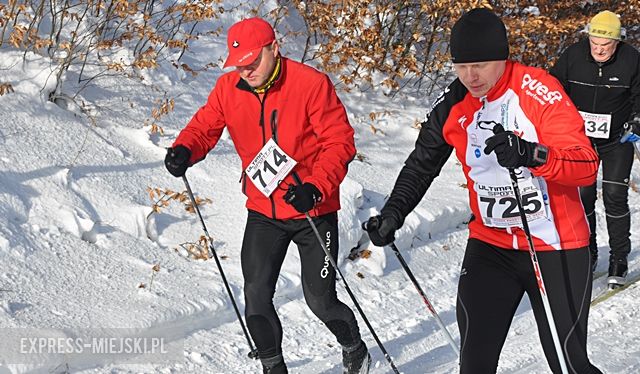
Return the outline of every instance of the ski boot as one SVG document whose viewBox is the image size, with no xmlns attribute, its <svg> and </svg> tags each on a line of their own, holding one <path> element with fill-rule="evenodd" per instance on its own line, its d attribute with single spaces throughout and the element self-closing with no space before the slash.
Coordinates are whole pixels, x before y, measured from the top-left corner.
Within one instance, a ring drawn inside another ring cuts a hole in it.
<svg viewBox="0 0 640 374">
<path fill-rule="evenodd" d="M 607 281 L 609 289 L 613 289 L 624 286 L 626 283 L 626 278 L 628 271 L 628 266 L 626 257 L 624 258 L 611 258 L 608 271 L 608 277 Z"/>
<path fill-rule="evenodd" d="M 343 359 L 343 374 L 368 374 L 371 361 L 371 357 L 364 342 L 360 340 L 360 343 L 351 347 L 343 347 L 342 353 Z"/>
</svg>

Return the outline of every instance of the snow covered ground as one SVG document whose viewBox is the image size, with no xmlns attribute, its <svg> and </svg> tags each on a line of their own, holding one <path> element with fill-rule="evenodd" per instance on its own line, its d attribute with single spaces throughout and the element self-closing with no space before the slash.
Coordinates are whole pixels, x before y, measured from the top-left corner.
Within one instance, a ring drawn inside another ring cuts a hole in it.
<svg viewBox="0 0 640 374">
<path fill-rule="evenodd" d="M 135 83 L 123 78 L 109 78 L 82 94 L 97 110 L 95 126 L 74 107 L 67 111 L 43 99 L 41 88 L 47 86 L 48 62 L 28 53 L 26 65 L 21 64 L 22 53 L 5 49 L 0 50 L 2 80 L 12 82 L 15 92 L 0 97 L 0 326 L 0 338 L 10 328 L 68 329 L 107 328 L 136 328 L 157 333 L 180 345 L 182 360 L 167 364 L 104 364 L 85 356 L 81 359 L 59 357 L 36 365 L 12 364 L 0 356 L 0 373 L 42 372 L 149 373 L 257 373 L 260 362 L 246 358 L 248 347 L 214 262 L 190 259 L 179 244 L 196 241 L 202 233 L 199 221 L 175 202 L 152 215 L 147 186 L 184 191 L 184 184 L 163 169 L 165 148 L 204 101 L 220 69 L 191 78 L 166 68 L 147 73 L 147 81 Z M 411 125 L 426 114 L 429 99 L 400 95 L 392 99 L 374 91 L 366 94 L 340 92 L 356 131 L 356 142 L 363 159 L 353 162 L 342 188 L 340 268 L 364 311 L 401 373 L 456 373 L 458 360 L 391 250 L 370 246 L 359 225 L 381 207 L 418 133 Z M 457 278 L 467 236 L 466 222 L 470 215 L 462 170 L 453 157 L 398 235 L 397 246 L 454 338 L 459 341 L 455 315 Z M 242 282 L 239 254 L 246 213 L 238 182 L 241 167 L 227 135 L 203 162 L 189 170 L 187 175 L 196 195 L 213 200 L 201 209 L 234 295 L 243 311 Z M 292 373 L 340 373 L 340 350 L 333 337 L 306 307 L 301 291 L 297 251 L 291 247 L 279 279 L 275 302 L 284 327 L 284 356 Z M 592 360 L 604 373 L 639 373 L 640 365 L 640 287 L 632 287 L 591 309 L 588 349 Z M 530 308 L 526 299 L 517 312 L 501 357 L 499 373 L 549 373 Z M 161 87 L 176 100 L 175 111 L 162 120 L 165 136 L 154 134 L 142 125 L 159 95 L 151 86 Z M 359 319 L 364 339 L 370 347 L 373 360 L 372 373 L 392 372 L 363 321 Z M 632 232 L 631 275 L 640 274 L 640 231 Z M 224 38 L 201 43 L 199 48 L 209 56 L 224 56 Z M 632 227 L 637 228 L 640 211 L 640 194 L 636 188 L 630 192 Z M 598 232 L 601 248 L 599 270 L 606 270 L 607 234 L 602 223 Z M 371 251 L 371 257 L 350 260 L 345 257 L 357 246 Z M 337 289 L 342 300 L 353 306 L 341 282 Z M 634 164 L 633 181 L 640 185 L 640 166 Z M 594 293 L 604 289 L 604 279 L 595 280 Z M 390 112 L 371 122 L 369 112 Z M 597 211 L 599 222 L 604 223 L 604 211 L 600 202 Z"/>
</svg>

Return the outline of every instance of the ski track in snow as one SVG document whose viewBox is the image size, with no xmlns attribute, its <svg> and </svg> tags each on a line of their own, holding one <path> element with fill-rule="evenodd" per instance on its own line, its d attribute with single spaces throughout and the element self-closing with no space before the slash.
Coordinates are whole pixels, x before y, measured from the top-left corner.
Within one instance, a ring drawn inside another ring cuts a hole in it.
<svg viewBox="0 0 640 374">
<path fill-rule="evenodd" d="M 259 362 L 246 358 L 248 348 L 214 261 L 194 261 L 175 249 L 181 243 L 196 240 L 202 234 L 199 220 L 175 203 L 152 215 L 146 187 L 159 187 L 182 191 L 181 181 L 170 176 L 162 166 L 165 149 L 203 101 L 219 71 L 202 74 L 198 80 L 182 81 L 168 70 L 149 75 L 149 80 L 170 86 L 171 94 L 179 98 L 175 111 L 163 124 L 166 136 L 151 134 L 142 125 L 157 94 L 146 85 L 113 78 L 85 95 L 102 106 L 95 127 L 82 117 L 42 100 L 40 93 L 48 64 L 33 58 L 24 69 L 17 66 L 9 71 L 16 92 L 0 98 L 0 205 L 0 327 L 73 328 L 106 327 L 142 328 L 168 336 L 174 342 L 184 342 L 184 362 L 167 365 L 97 365 L 90 360 L 67 362 L 73 372 L 96 373 L 254 373 L 260 371 Z M 423 117 L 428 107 L 426 98 L 400 97 L 391 101 L 383 95 L 340 92 L 356 131 L 357 148 L 366 159 L 351 163 L 349 174 L 342 186 L 341 235 L 339 265 L 357 299 L 394 362 L 403 373 L 456 373 L 458 360 L 392 251 L 369 245 L 359 225 L 381 208 L 418 133 L 410 124 Z M 461 168 L 453 157 L 397 235 L 397 246 L 455 340 L 459 342 L 455 313 L 457 278 L 467 237 L 466 222 L 470 216 Z M 187 174 L 196 195 L 213 199 L 201 210 L 235 297 L 243 311 L 240 247 L 246 212 L 239 186 L 240 166 L 227 133 L 213 152 Z M 301 293 L 298 252 L 291 246 L 281 272 L 274 301 L 284 326 L 283 351 L 291 373 L 341 373 L 340 349 L 335 340 L 307 308 Z M 640 287 L 632 287 L 592 309 L 589 327 L 589 351 L 592 361 L 607 373 L 636 373 L 640 371 Z M 518 309 L 501 356 L 499 373 L 549 373 L 526 298 Z M 373 359 L 371 373 L 388 373 L 390 368 L 360 316 L 356 312 L 364 339 L 370 348 Z M 65 366 L 52 362 L 39 366 L 7 365 L 0 356 L 0 374 L 26 372 L 63 372 Z M 601 199 L 597 207 L 600 256 L 598 270 L 606 269 L 608 247 Z M 631 272 L 639 272 L 640 232 L 632 232 Z M 640 193 L 630 191 L 632 227 L 637 227 Z M 368 113 L 386 108 L 391 113 L 376 120 L 377 134 L 370 131 Z M 347 260 L 350 248 L 370 249 L 368 259 Z M 23 57 L 19 52 L 1 51 L 0 60 L 8 62 Z M 337 288 L 341 300 L 353 305 L 339 280 Z M 604 279 L 594 282 L 594 295 L 604 288 Z M 150 289 L 152 266 L 161 265 Z M 638 184 L 640 169 L 636 162 L 632 176 Z M 216 40 L 207 46 L 220 49 L 225 45 Z"/>
</svg>

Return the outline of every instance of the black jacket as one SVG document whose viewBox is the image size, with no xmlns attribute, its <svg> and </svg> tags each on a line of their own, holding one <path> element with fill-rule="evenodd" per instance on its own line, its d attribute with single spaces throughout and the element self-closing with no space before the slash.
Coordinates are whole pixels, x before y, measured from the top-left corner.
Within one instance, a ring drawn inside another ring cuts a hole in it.
<svg viewBox="0 0 640 374">
<path fill-rule="evenodd" d="M 550 71 L 562 84 L 570 97 L 580 111 L 603 114 L 611 114 L 611 129 L 609 139 L 591 138 L 594 145 L 600 148 L 618 143 L 622 130 L 623 125 L 635 113 L 640 114 L 640 53 L 633 47 L 623 42 L 619 43 L 614 54 L 611 59 L 603 63 L 597 63 L 593 58 L 590 52 L 589 39 L 584 39 L 567 48 Z"/>
</svg>

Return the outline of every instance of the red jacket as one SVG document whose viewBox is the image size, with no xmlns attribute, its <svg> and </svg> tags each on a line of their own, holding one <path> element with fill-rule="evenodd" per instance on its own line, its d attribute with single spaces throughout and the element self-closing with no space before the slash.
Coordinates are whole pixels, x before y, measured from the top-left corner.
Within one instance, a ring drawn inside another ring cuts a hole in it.
<svg viewBox="0 0 640 374">
<path fill-rule="evenodd" d="M 485 103 L 468 95 L 452 109 L 449 119 L 443 129 L 445 139 L 455 145 L 457 157 L 462 160 L 468 183 L 471 207 L 477 219 L 469 224 L 470 236 L 501 247 L 521 249 L 529 249 L 523 229 L 517 228 L 502 230 L 485 226 L 481 218 L 486 212 L 488 205 L 479 205 L 476 184 L 481 181 L 472 170 L 476 168 L 490 167 L 504 174 L 504 178 L 494 180 L 509 181 L 506 169 L 492 164 L 494 156 L 476 158 L 472 135 L 473 117 L 478 118 L 484 104 L 485 110 L 480 119 L 506 123 L 506 128 L 517 133 L 526 140 L 538 142 L 549 147 L 548 160 L 545 164 L 529 170 L 540 182 L 548 215 L 547 219 L 531 222 L 529 226 L 536 249 L 542 250 L 582 248 L 589 244 L 589 229 L 579 195 L 579 186 L 588 186 L 595 182 L 597 174 L 598 158 L 584 132 L 583 120 L 557 80 L 543 70 L 508 61 L 504 75 L 487 95 Z M 465 114 L 468 120 L 463 131 L 457 120 Z M 492 136 L 490 131 L 478 130 L 478 136 Z M 534 209 L 533 203 L 524 206 L 525 211 Z M 485 142 L 480 139 L 481 147 Z"/>
<path fill-rule="evenodd" d="M 523 230 L 516 223 L 504 227 L 499 224 L 519 217 L 507 169 L 498 164 L 495 154 L 484 155 L 485 140 L 493 135 L 493 128 L 497 123 L 528 141 L 545 144 L 549 149 L 547 162 L 539 167 L 518 169 L 523 206 L 529 217 L 537 217 L 528 223 L 536 250 L 577 249 L 589 244 L 589 229 L 579 194 L 579 187 L 593 184 L 597 175 L 598 157 L 585 134 L 583 120 L 558 81 L 543 70 L 508 61 L 504 74 L 484 98 L 473 98 L 458 79 L 448 86 L 442 96 L 436 101 L 427 121 L 423 124 L 414 150 L 408 158 L 391 195 L 382 211 L 382 215 L 392 215 L 399 223 L 416 206 L 453 151 L 462 165 L 467 181 L 470 206 L 475 218 L 469 225 L 470 236 L 499 247 L 527 250 L 528 246 Z M 538 196 L 533 188 L 523 186 L 524 180 L 532 180 L 537 186 Z"/>
<path fill-rule="evenodd" d="M 334 212 L 340 209 L 339 186 L 346 175 L 349 163 L 355 155 L 354 132 L 348 121 L 345 109 L 337 96 L 333 85 L 327 76 L 306 65 L 281 57 L 281 72 L 277 81 L 265 94 L 262 101 L 240 77 L 236 71 L 226 73 L 219 78 L 205 105 L 198 110 L 172 146 L 183 145 L 192 151 L 191 164 L 203 159 L 216 144 L 226 125 L 242 163 L 242 170 L 246 168 L 270 138 L 276 135 L 278 145 L 298 163 L 269 198 L 262 194 L 246 176 L 243 171 L 241 181 L 243 191 L 248 198 L 246 204 L 247 208 L 276 219 L 305 218 L 282 199 L 289 184 L 296 184 L 291 174 L 296 173 L 303 182 L 313 183 L 324 196 L 310 214 L 314 216 Z M 271 115 L 277 109 L 277 125 L 275 129 L 271 129 Z"/>
</svg>

